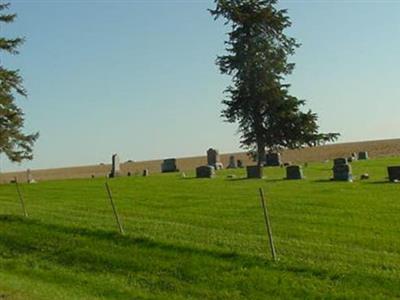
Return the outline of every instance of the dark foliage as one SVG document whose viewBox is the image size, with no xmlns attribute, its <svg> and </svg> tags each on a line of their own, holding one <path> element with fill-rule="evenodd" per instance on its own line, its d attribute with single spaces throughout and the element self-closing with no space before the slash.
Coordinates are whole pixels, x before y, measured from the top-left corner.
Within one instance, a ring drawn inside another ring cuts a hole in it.
<svg viewBox="0 0 400 300">
<path fill-rule="evenodd" d="M 1 62 L 0 67 L 0 153 L 4 153 L 11 161 L 19 162 L 25 159 L 32 159 L 32 148 L 35 141 L 38 137 L 38 133 L 32 134 L 25 134 L 22 132 L 24 124 L 24 115 L 22 111 L 16 104 L 15 95 L 27 97 L 27 93 L 23 86 L 23 80 L 19 73 L 19 70 L 7 70 Z M 18 47 L 25 41 L 21 38 L 9 39 L 0 36 L 0 53 L 13 54 L 18 54 Z M 13 22 L 16 16 L 15 14 L 3 14 L 0 14 L 0 25 Z M 8 8 L 10 4 L 0 4 L 0 13 Z"/>
<path fill-rule="evenodd" d="M 317 123 L 318 118 L 316 114 L 311 111 L 304 112 L 300 109 L 306 102 L 289 94 L 289 85 L 284 81 L 286 76 L 292 73 L 295 65 L 287 61 L 299 45 L 294 38 L 288 37 L 284 32 L 291 24 L 286 10 L 278 9 L 276 0 L 216 0 L 216 8 L 209 11 L 215 19 L 223 18 L 231 27 L 226 44 L 227 54 L 218 57 L 216 62 L 220 69 L 221 73 L 232 76 L 233 84 L 225 90 L 227 96 L 223 103 L 225 107 L 221 115 L 229 122 L 238 122 L 242 146 L 258 157 L 258 163 L 262 165 L 266 151 L 278 151 L 284 148 L 298 148 L 306 146 L 313 146 L 336 140 L 339 134 L 335 133 L 320 133 Z"/>
</svg>

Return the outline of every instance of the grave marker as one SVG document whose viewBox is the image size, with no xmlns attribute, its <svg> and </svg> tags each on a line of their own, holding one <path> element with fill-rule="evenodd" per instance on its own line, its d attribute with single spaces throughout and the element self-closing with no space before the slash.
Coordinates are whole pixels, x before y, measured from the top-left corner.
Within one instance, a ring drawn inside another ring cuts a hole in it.
<svg viewBox="0 0 400 300">
<path fill-rule="evenodd" d="M 261 166 L 256 165 L 252 166 L 247 166 L 246 168 L 247 174 L 247 178 L 263 178 L 263 167 Z"/>
<path fill-rule="evenodd" d="M 293 165 L 286 167 L 286 179 L 291 180 L 299 180 L 304 178 L 303 176 L 303 172 L 301 166 L 296 165 Z"/>
<path fill-rule="evenodd" d="M 275 153 L 271 152 L 266 154 L 265 163 L 266 166 L 279 166 L 283 163 L 281 161 L 281 157 L 280 153 Z"/>
<path fill-rule="evenodd" d="M 176 160 L 175 158 L 171 158 L 169 159 L 165 159 L 162 164 L 161 167 L 161 169 L 162 173 L 171 172 L 178 172 L 179 170 L 177 169 Z"/>
<path fill-rule="evenodd" d="M 362 151 L 363 152 L 359 152 L 358 155 L 358 160 L 368 160 L 368 152 Z"/>
<path fill-rule="evenodd" d="M 333 167 L 333 180 L 340 181 L 352 181 L 352 172 L 351 165 L 347 164 L 338 164 Z"/>
<path fill-rule="evenodd" d="M 35 183 L 35 179 L 34 181 L 33 177 L 32 173 L 30 169 L 27 169 L 27 183 Z"/>
<path fill-rule="evenodd" d="M 237 161 L 237 167 L 239 168 L 243 168 L 243 161 L 239 159 Z"/>
<path fill-rule="evenodd" d="M 213 166 L 206 165 L 208 166 L 201 166 L 196 168 L 196 178 L 213 178 L 215 175 L 215 170 Z"/>
<path fill-rule="evenodd" d="M 113 156 L 112 154 L 112 167 L 111 171 L 109 175 L 109 178 L 114 178 L 119 176 L 120 174 L 120 160 L 118 154 L 114 154 Z"/>
<path fill-rule="evenodd" d="M 216 170 L 222 169 L 223 168 L 223 164 L 220 161 L 219 151 L 215 149 L 211 148 L 207 150 L 207 163 L 209 166 L 213 166 L 215 169 Z"/>
<path fill-rule="evenodd" d="M 232 168 L 233 169 L 237 168 L 237 164 L 236 163 L 235 158 L 233 155 L 229 157 L 229 163 L 228 168 Z"/>
<path fill-rule="evenodd" d="M 346 164 L 348 163 L 348 159 L 346 158 L 338 158 L 334 159 L 334 165 L 339 165 Z"/>
<path fill-rule="evenodd" d="M 400 166 L 390 166 L 386 169 L 388 170 L 389 179 L 391 182 L 395 182 L 400 181 Z"/>
</svg>

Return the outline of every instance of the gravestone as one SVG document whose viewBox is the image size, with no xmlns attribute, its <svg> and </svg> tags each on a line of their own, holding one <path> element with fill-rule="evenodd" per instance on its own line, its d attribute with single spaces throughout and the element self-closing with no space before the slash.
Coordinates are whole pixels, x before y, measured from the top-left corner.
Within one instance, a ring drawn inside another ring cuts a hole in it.
<svg viewBox="0 0 400 300">
<path fill-rule="evenodd" d="M 333 180 L 340 181 L 352 181 L 352 172 L 351 165 L 347 164 L 338 164 L 333 166 Z"/>
<path fill-rule="evenodd" d="M 348 162 L 349 161 L 345 158 L 338 158 L 334 159 L 334 165 L 336 165 L 347 164 Z"/>
<path fill-rule="evenodd" d="M 295 165 L 291 165 L 286 168 L 286 179 L 292 180 L 296 180 L 303 179 L 303 172 L 301 166 Z"/>
<path fill-rule="evenodd" d="M 351 156 L 347 158 L 347 160 L 349 163 L 353 162 L 354 158 Z"/>
<path fill-rule="evenodd" d="M 354 162 L 355 161 L 356 161 L 358 156 L 357 153 L 353 152 L 351 155 L 351 156 Z"/>
<path fill-rule="evenodd" d="M 149 176 L 149 170 L 148 169 L 144 169 L 142 173 L 142 176 L 146 177 Z"/>
<path fill-rule="evenodd" d="M 228 168 L 233 168 L 233 169 L 237 168 L 237 164 L 236 163 L 235 158 L 234 156 L 230 156 L 229 159 L 229 163 Z"/>
<path fill-rule="evenodd" d="M 237 159 L 237 167 L 239 168 L 243 168 L 243 161 L 239 159 L 238 161 Z"/>
<path fill-rule="evenodd" d="M 280 153 L 267 153 L 266 156 L 265 161 L 265 165 L 268 166 L 280 166 L 281 164 L 281 157 Z"/>
<path fill-rule="evenodd" d="M 213 166 L 216 170 L 222 169 L 223 168 L 223 164 L 220 161 L 219 151 L 215 149 L 211 148 L 207 150 L 207 163 L 209 166 Z"/>
<path fill-rule="evenodd" d="M 400 166 L 390 166 L 386 169 L 388 170 L 389 180 L 392 182 L 396 182 L 400 181 Z"/>
<path fill-rule="evenodd" d="M 261 166 L 256 165 L 254 166 L 247 166 L 246 168 L 247 174 L 247 178 L 263 178 L 263 167 Z"/>
<path fill-rule="evenodd" d="M 170 158 L 172 159 L 165 159 L 162 164 L 161 167 L 161 169 L 162 173 L 171 172 L 178 172 L 179 170 L 177 168 L 176 163 L 176 159 L 174 158 Z"/>
<path fill-rule="evenodd" d="M 205 166 L 201 166 L 196 168 L 196 178 L 213 178 L 215 175 L 215 168 L 212 166 L 209 165 Z"/>
<path fill-rule="evenodd" d="M 32 173 L 30 169 L 27 169 L 27 183 L 35 183 L 35 179 L 34 181 L 33 177 Z"/>
<path fill-rule="evenodd" d="M 368 160 L 368 152 L 362 151 L 363 152 L 359 152 L 358 155 L 358 159 L 361 160 Z"/>
<path fill-rule="evenodd" d="M 114 154 L 112 157 L 112 167 L 111 171 L 109 175 L 109 178 L 113 178 L 119 176 L 120 174 L 120 160 L 118 154 Z"/>
</svg>

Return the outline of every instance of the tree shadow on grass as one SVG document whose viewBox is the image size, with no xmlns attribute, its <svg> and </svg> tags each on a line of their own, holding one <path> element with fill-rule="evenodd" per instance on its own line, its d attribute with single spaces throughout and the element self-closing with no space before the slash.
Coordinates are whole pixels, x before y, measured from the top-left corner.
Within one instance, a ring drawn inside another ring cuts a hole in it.
<svg viewBox="0 0 400 300">
<path fill-rule="evenodd" d="M 227 178 L 224 180 L 229 181 L 250 181 L 248 182 L 252 181 L 269 182 L 269 183 L 278 182 L 283 182 L 287 180 L 284 178 L 276 178 L 270 179 L 266 177 L 264 178 L 253 178 L 241 177 L 239 178 Z"/>
<path fill-rule="evenodd" d="M 334 183 L 343 182 L 347 182 L 345 181 L 335 181 L 331 179 L 316 179 L 318 180 L 313 180 L 313 182 L 318 183 Z"/>
<path fill-rule="evenodd" d="M 135 237 L 127 235 L 122 235 L 114 231 L 96 230 L 79 227 L 71 227 L 55 224 L 47 224 L 33 219 L 29 219 L 17 216 L 5 215 L 0 215 L 0 226 L 7 225 L 13 229 L 5 234 L 0 234 L 0 243 L 4 247 L 8 248 L 16 253 L 32 253 L 39 251 L 48 250 L 49 257 L 53 257 L 57 261 L 57 253 L 64 253 L 60 250 L 68 250 L 74 244 L 74 250 L 78 250 L 82 246 L 86 246 L 91 243 L 98 243 L 102 246 L 112 245 L 120 247 L 120 251 L 124 248 L 135 248 L 148 250 L 152 250 L 183 255 L 205 256 L 214 259 L 219 259 L 228 260 L 235 263 L 244 263 L 248 266 L 261 266 L 270 265 L 272 261 L 265 259 L 241 254 L 231 251 L 221 251 L 197 248 L 172 244 L 156 241 L 146 237 Z M 82 257 L 70 257 L 70 262 L 83 263 L 106 262 L 99 257 L 97 258 L 80 256 Z M 133 269 L 127 264 L 112 264 L 111 269 L 119 270 L 120 269 L 127 271 Z M 32 241 L 37 241 L 40 243 L 32 243 Z M 96 269 L 96 265 L 91 267 Z M 25 233 L 29 233 L 28 237 Z M 63 255 L 67 255 L 67 251 Z"/>
<path fill-rule="evenodd" d="M 237 253 L 233 251 L 220 251 L 158 241 L 145 237 L 123 236 L 115 232 L 45 223 L 38 220 L 0 214 L 0 257 L 9 262 L 11 267 L 7 268 L 7 272 L 23 277 L 28 277 L 33 280 L 55 284 L 73 290 L 78 286 L 88 294 L 102 296 L 107 294 L 109 298 L 132 299 L 143 290 L 153 295 L 160 293 L 167 293 L 178 294 L 184 298 L 188 296 L 191 290 L 188 286 L 209 284 L 208 280 L 210 273 L 214 275 L 229 272 L 241 272 L 248 269 L 250 273 L 252 269 L 278 272 L 287 272 L 302 276 L 330 279 L 331 274 L 323 270 L 306 266 L 302 267 L 282 262 L 276 263 L 266 258 Z M 95 282 L 96 274 L 114 275 L 126 279 L 120 285 L 113 282 L 103 286 L 99 286 L 99 282 Z M 20 257 L 27 257 L 41 267 L 32 270 Z M 171 291 L 171 284 L 176 284 L 184 284 L 188 289 L 176 291 Z M 228 281 L 223 285 L 227 288 L 237 288 L 234 282 Z M 80 282 L 81 278 L 74 274 L 86 274 L 85 285 Z M 133 281 L 132 287 L 128 284 L 131 277 Z M 60 269 L 67 270 L 58 274 Z"/>
<path fill-rule="evenodd" d="M 228 268 L 234 272 L 243 268 L 264 268 L 268 269 L 277 268 L 276 264 L 265 258 L 239 254 L 233 251 L 220 251 L 158 241 L 145 237 L 123 236 L 115 232 L 45 223 L 38 220 L 8 215 L 0 215 L 0 257 L 10 264 L 6 271 L 15 275 L 49 283 L 55 284 L 72 289 L 76 286 L 81 286 L 78 278 L 73 274 L 87 274 L 88 278 L 92 278 L 97 274 L 106 274 L 125 278 L 129 275 L 135 283 L 131 290 L 110 285 L 99 287 L 97 282 L 93 279 L 85 283 L 84 290 L 92 295 L 115 294 L 121 299 L 132 299 L 137 291 L 137 279 L 144 285 L 142 289 L 157 293 L 169 293 L 171 288 L 171 282 L 181 282 L 188 285 L 197 283 L 198 278 L 206 278 L 209 272 L 223 272 Z M 31 267 L 27 266 L 24 260 L 19 260 L 24 257 L 29 257 L 29 261 L 41 267 L 30 272 Z M 61 269 L 66 271 L 62 271 L 60 276 L 53 274 Z"/>
</svg>

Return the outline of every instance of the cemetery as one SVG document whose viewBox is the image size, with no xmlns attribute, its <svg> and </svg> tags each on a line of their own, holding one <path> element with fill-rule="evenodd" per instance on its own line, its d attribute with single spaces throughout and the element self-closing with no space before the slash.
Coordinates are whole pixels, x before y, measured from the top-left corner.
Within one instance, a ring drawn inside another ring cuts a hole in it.
<svg viewBox="0 0 400 300">
<path fill-rule="evenodd" d="M 74 3 L 74 8 L 66 2 L 29 5 L 23 1 L 12 3 L 27 21 L 15 30 L 0 35 L 0 300 L 45 299 L 202 299 L 256 300 L 275 299 L 400 299 L 400 139 L 337 143 L 360 137 L 393 136 L 394 117 L 376 116 L 386 105 L 369 111 L 371 99 L 383 98 L 390 87 L 373 83 L 375 95 L 371 94 L 362 76 L 355 77 L 347 57 L 352 51 L 337 47 L 365 45 L 355 39 L 362 31 L 351 36 L 353 44 L 337 39 L 329 53 L 307 47 L 301 58 L 304 73 L 291 77 L 296 64 L 292 57 L 302 44 L 289 34 L 292 24 L 313 25 L 312 31 L 297 27 L 293 31 L 305 38 L 308 47 L 319 44 L 318 32 L 323 20 L 313 23 L 311 17 L 320 18 L 327 10 L 327 3 L 311 6 L 313 14 L 302 16 L 303 4 L 286 3 L 296 10 L 293 24 L 288 10 L 275 0 L 216 0 L 209 3 L 194 0 L 187 6 L 175 1 L 100 3 Z M 4 61 L 3 54 L 16 56 L 25 40 L 18 30 L 26 30 L 37 39 L 22 60 Z M 8 4 L 0 1 L 0 25 L 11 25 L 17 17 Z M 30 94 L 39 102 L 38 108 L 18 102 Z M 356 59 L 379 53 L 370 43 L 369 50 Z M 343 18 L 343 3 L 332 3 Z M 229 78 L 218 79 L 210 65 Z M 28 66 L 27 76 L 22 76 L 19 67 Z M 64 22 L 73 11 L 73 25 Z M 304 94 L 315 98 L 318 103 L 303 98 Z M 381 70 L 375 69 L 370 74 L 386 74 Z M 200 7 L 210 20 L 198 13 Z M 358 98 L 357 106 L 348 99 Z M 372 30 L 383 22 L 374 22 Z"/>
<path fill-rule="evenodd" d="M 306 168 L 294 167 L 263 167 L 263 179 L 247 179 L 246 168 L 230 168 L 215 170 L 213 166 L 204 165 L 186 172 L 184 177 L 175 172 L 149 173 L 145 168 L 142 174 L 109 178 L 108 182 L 123 234 L 119 232 L 104 185 L 105 177 L 66 180 L 38 181 L 34 184 L 20 183 L 19 188 L 25 204 L 26 218 L 21 208 L 14 182 L 0 185 L 0 288 L 9 287 L 4 293 L 15 295 L 13 276 L 18 276 L 18 283 L 27 286 L 38 283 L 39 278 L 45 279 L 34 289 L 18 290 L 22 298 L 47 299 L 49 293 L 63 299 L 82 298 L 95 294 L 99 298 L 141 298 L 144 294 L 159 298 L 203 298 L 229 296 L 235 299 L 263 299 L 264 294 L 286 298 L 298 297 L 307 298 L 320 296 L 338 298 L 351 294 L 367 299 L 372 294 L 395 298 L 400 295 L 399 272 L 398 267 L 400 242 L 395 225 L 398 219 L 400 184 L 389 184 L 389 173 L 394 182 L 399 176 L 398 168 L 387 170 L 387 166 L 400 165 L 400 157 L 386 157 L 351 162 L 352 174 L 356 179 L 352 182 L 328 180 L 333 176 L 332 166 L 334 161 L 308 163 Z M 258 191 L 260 187 L 264 188 L 278 261 L 273 262 L 269 248 Z M 372 174 L 369 180 L 356 180 L 366 173 Z M 340 166 L 347 166 L 344 159 L 335 161 Z M 281 278 L 279 284 L 266 284 L 277 279 Z M 385 270 L 379 268 L 383 263 Z"/>
</svg>

